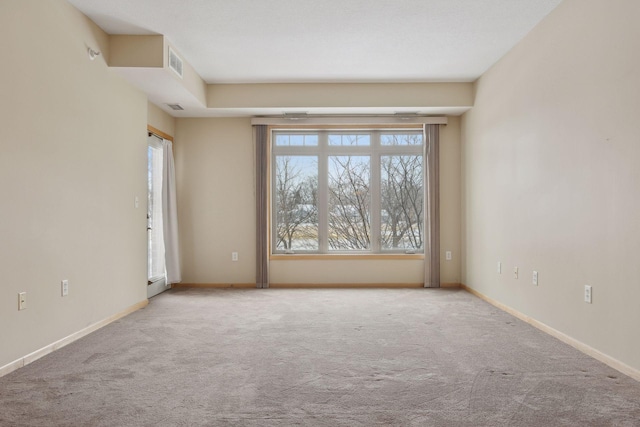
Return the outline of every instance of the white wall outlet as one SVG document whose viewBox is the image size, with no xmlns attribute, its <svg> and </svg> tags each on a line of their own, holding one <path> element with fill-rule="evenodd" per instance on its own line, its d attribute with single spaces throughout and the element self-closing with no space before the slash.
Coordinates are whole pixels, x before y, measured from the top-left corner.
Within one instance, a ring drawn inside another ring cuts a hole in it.
<svg viewBox="0 0 640 427">
<path fill-rule="evenodd" d="M 134 206 L 136 209 L 139 208 L 139 198 L 140 197 L 136 196 L 134 198 Z"/>
<path fill-rule="evenodd" d="M 501 274 L 501 262 L 498 262 L 497 265 L 497 273 L 500 274 Z"/>
<path fill-rule="evenodd" d="M 452 252 L 450 251 L 446 251 L 445 253 L 445 257 L 447 261 L 453 260 L 452 259 Z"/>
<path fill-rule="evenodd" d="M 518 267 L 514 267 L 514 279 L 518 279 Z"/>
<path fill-rule="evenodd" d="M 532 280 L 532 284 L 536 286 L 538 285 L 538 273 L 537 271 L 533 271 Z"/>
<path fill-rule="evenodd" d="M 25 292 L 20 292 L 18 295 L 18 310 L 24 310 L 27 308 L 26 301 L 27 293 Z"/>
<path fill-rule="evenodd" d="M 585 285 L 584 290 L 584 301 L 587 303 L 591 304 L 592 302 L 592 286 L 588 285 Z"/>
<path fill-rule="evenodd" d="M 61 283 L 61 296 L 63 297 L 68 295 L 69 287 L 69 285 L 68 280 L 62 280 Z"/>
<path fill-rule="evenodd" d="M 238 252 L 232 252 L 232 256 L 231 257 L 232 261 L 238 261 Z"/>
</svg>

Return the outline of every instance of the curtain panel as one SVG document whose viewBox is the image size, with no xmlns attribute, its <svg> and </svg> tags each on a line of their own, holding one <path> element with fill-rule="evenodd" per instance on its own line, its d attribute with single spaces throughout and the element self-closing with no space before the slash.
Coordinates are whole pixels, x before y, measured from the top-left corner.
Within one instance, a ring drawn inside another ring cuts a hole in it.
<svg viewBox="0 0 640 427">
<path fill-rule="evenodd" d="M 269 288 L 268 251 L 269 245 L 268 238 L 268 212 L 269 208 L 268 191 L 268 185 L 269 181 L 268 176 L 269 151 L 268 146 L 268 127 L 265 125 L 255 125 L 254 130 L 255 158 L 255 171 L 256 219 L 256 288 Z"/>
<path fill-rule="evenodd" d="M 163 234 L 165 250 L 165 260 L 166 278 L 167 284 L 177 283 L 181 282 L 181 272 L 179 248 L 177 206 L 175 175 L 175 169 L 172 145 L 171 141 L 165 139 L 163 142 L 163 161 L 162 198 Z"/>
<path fill-rule="evenodd" d="M 427 237 L 424 250 L 425 254 L 424 267 L 425 265 L 424 280 L 424 287 L 440 287 L 440 214 L 439 191 L 439 125 L 424 125 L 425 141 L 425 160 L 426 168 L 424 176 L 425 202 L 425 231 Z"/>
</svg>

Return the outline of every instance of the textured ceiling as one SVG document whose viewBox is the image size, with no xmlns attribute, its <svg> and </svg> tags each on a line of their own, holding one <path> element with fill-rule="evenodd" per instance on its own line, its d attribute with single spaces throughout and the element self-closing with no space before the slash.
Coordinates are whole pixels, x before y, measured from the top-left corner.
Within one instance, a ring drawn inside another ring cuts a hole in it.
<svg viewBox="0 0 640 427">
<path fill-rule="evenodd" d="M 164 34 L 207 83 L 330 82 L 409 82 L 474 81 L 518 42 L 562 0 L 108 0 L 68 0 L 109 34 Z"/>
</svg>

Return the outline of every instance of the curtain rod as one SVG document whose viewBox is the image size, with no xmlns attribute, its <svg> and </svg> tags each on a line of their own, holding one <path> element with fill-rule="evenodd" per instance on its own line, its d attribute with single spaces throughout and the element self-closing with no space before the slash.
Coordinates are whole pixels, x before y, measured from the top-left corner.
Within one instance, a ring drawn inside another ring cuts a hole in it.
<svg viewBox="0 0 640 427">
<path fill-rule="evenodd" d="M 163 132 L 156 128 L 150 125 L 147 125 L 147 131 L 152 134 L 161 138 L 169 140 L 173 143 L 174 142 L 174 138 L 170 135 L 164 132 Z"/>
<path fill-rule="evenodd" d="M 254 117 L 250 120 L 252 125 L 285 125 L 306 124 L 329 125 L 368 125 L 366 124 L 379 125 L 408 124 L 439 124 L 446 125 L 448 122 L 447 117 L 441 116 L 431 117 L 409 116 L 396 115 L 392 116 L 303 116 L 281 117 Z"/>
</svg>

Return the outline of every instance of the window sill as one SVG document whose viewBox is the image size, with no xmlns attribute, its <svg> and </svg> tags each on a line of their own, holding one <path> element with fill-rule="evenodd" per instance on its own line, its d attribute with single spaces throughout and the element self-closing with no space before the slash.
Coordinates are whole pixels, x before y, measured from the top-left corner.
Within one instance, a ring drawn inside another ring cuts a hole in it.
<svg viewBox="0 0 640 427">
<path fill-rule="evenodd" d="M 396 260 L 400 261 L 411 260 L 424 260 L 424 254 L 399 254 L 271 254 L 269 259 L 275 261 L 292 261 L 315 260 L 321 261 L 328 260 L 350 261 L 355 260 Z"/>
</svg>

